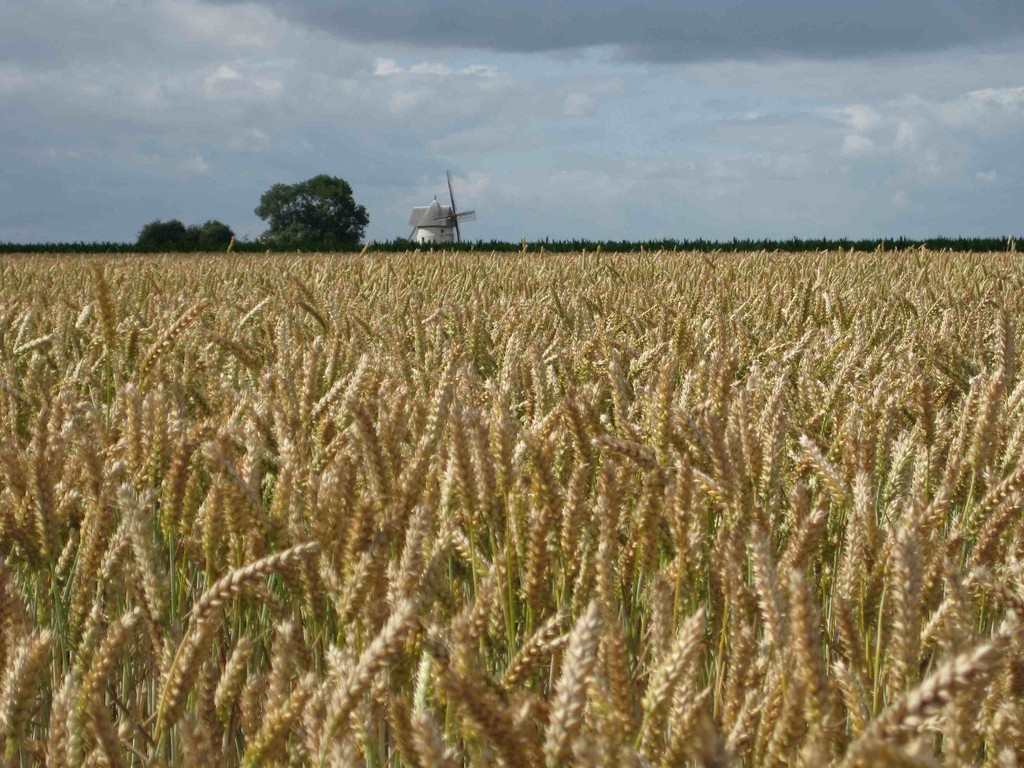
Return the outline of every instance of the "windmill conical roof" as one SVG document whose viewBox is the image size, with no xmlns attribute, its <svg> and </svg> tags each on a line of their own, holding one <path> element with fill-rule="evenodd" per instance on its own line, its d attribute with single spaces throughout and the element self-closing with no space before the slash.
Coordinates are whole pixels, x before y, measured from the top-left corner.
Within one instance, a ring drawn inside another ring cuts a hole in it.
<svg viewBox="0 0 1024 768">
<path fill-rule="evenodd" d="M 436 199 L 428 206 L 415 207 L 410 217 L 409 226 L 444 226 L 447 218 L 451 216 L 451 207 L 447 205 L 441 205 Z"/>
</svg>

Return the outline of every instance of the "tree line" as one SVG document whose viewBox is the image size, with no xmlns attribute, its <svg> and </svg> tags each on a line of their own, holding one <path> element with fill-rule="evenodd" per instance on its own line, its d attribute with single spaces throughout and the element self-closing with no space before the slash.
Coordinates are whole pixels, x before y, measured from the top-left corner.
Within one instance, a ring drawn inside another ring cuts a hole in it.
<svg viewBox="0 0 1024 768">
<path fill-rule="evenodd" d="M 239 253 L 296 252 L 319 252 L 358 253 L 365 248 L 376 253 L 443 250 L 450 251 L 497 253 L 526 252 L 530 253 L 619 252 L 693 251 L 707 253 L 755 252 L 874 251 L 893 251 L 924 247 L 929 249 L 962 252 L 1002 252 L 1016 249 L 1016 244 L 1024 239 L 1007 237 L 913 239 L 900 237 L 887 239 L 794 239 L 784 240 L 752 239 L 715 240 L 701 239 L 668 239 L 645 241 L 552 240 L 548 239 L 524 242 L 488 241 L 418 245 L 405 238 L 374 242 L 364 245 L 358 243 L 328 249 L 295 247 L 279 247 L 271 243 L 256 241 L 236 241 L 233 250 Z M 40 253 L 123 254 L 168 251 L 164 248 L 141 247 L 136 243 L 88 242 L 21 244 L 0 242 L 0 253 Z"/>
<path fill-rule="evenodd" d="M 177 219 L 153 221 L 143 226 L 134 243 L 102 242 L 44 243 L 0 243 L 0 253 L 108 253 L 233 251 L 244 252 L 350 252 L 363 250 L 362 239 L 370 218 L 364 206 L 356 204 L 351 186 L 341 178 L 322 174 L 295 184 L 276 184 L 264 192 L 254 213 L 269 225 L 256 241 L 237 240 L 231 227 L 215 219 L 200 225 L 187 225 Z M 583 239 L 520 241 L 483 241 L 419 245 L 405 238 L 373 242 L 367 246 L 378 252 L 445 250 L 497 252 L 529 251 L 554 253 L 588 251 L 624 252 L 670 250 L 717 252 L 785 251 L 792 252 L 852 250 L 860 251 L 897 250 L 920 247 L 970 252 L 1016 251 L 1016 239 L 1009 237 L 954 238 L 940 237 L 923 240 L 900 237 L 892 239 L 735 239 L 725 241 L 702 239 L 664 239 L 644 241 L 603 241 Z"/>
<path fill-rule="evenodd" d="M 370 218 L 364 206 L 356 204 L 351 186 L 344 179 L 322 174 L 295 184 L 275 184 L 262 195 L 254 213 L 270 225 L 255 244 L 247 244 L 246 250 L 344 250 L 358 247 Z M 217 220 L 211 220 L 201 225 L 186 225 L 178 219 L 164 221 L 158 219 L 143 226 L 134 245 L 141 251 L 175 251 L 180 252 L 242 250 L 235 241 L 235 234 L 229 226 Z"/>
</svg>

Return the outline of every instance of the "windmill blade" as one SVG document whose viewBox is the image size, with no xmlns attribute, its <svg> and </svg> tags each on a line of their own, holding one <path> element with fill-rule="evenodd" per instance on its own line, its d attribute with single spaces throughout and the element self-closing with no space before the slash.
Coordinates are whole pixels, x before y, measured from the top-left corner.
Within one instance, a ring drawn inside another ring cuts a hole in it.
<svg viewBox="0 0 1024 768">
<path fill-rule="evenodd" d="M 457 215 L 453 215 L 454 225 L 456 236 L 456 241 L 461 244 L 461 233 L 459 227 L 459 220 Z"/>
<path fill-rule="evenodd" d="M 417 231 L 418 227 L 414 226 L 413 226 L 411 230 L 410 234 L 408 238 L 409 240 L 413 240 Z"/>
<path fill-rule="evenodd" d="M 457 214 L 456 213 L 456 207 L 453 194 L 451 178 L 450 170 L 446 170 L 446 175 L 450 197 L 451 209 L 453 215 Z"/>
<path fill-rule="evenodd" d="M 438 222 L 446 222 L 445 226 L 454 226 L 453 222 L 460 221 L 471 221 L 476 219 L 476 214 L 475 210 L 464 211 L 466 212 L 453 213 L 433 218 L 433 221 Z"/>
</svg>

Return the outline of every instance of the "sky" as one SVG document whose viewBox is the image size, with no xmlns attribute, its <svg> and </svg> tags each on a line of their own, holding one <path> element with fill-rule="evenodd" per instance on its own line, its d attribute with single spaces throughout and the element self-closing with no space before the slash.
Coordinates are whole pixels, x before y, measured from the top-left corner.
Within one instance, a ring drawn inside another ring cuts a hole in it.
<svg viewBox="0 0 1024 768">
<path fill-rule="evenodd" d="M 999 236 L 1024 233 L 1024 4 L 1018 0 L 752 0 L 624 2 L 620 0 L 444 0 L 341 0 L 0 0 L 0 242 L 133 241 L 142 225 L 155 219 L 224 220 L 241 236 L 258 237 L 265 225 L 253 212 L 266 188 L 324 173 L 345 178 L 370 214 L 369 240 L 407 236 L 410 208 L 446 197 L 444 171 L 452 169 L 458 208 L 476 210 L 478 219 L 463 228 L 466 239 L 590 239 Z"/>
</svg>

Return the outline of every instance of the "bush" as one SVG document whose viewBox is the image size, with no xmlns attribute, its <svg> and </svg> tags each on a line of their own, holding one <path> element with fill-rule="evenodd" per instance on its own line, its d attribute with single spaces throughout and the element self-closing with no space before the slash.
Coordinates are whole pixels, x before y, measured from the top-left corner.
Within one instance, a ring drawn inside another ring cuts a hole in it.
<svg viewBox="0 0 1024 768">
<path fill-rule="evenodd" d="M 219 221 L 215 220 L 208 220 L 199 231 L 198 240 L 199 249 L 205 251 L 224 250 L 235 236 L 231 228 Z"/>
<path fill-rule="evenodd" d="M 166 222 L 160 220 L 156 220 L 145 225 L 139 233 L 137 244 L 140 249 L 149 250 L 182 250 L 186 248 L 192 236 L 181 220 L 173 219 Z"/>
<path fill-rule="evenodd" d="M 157 220 L 145 225 L 139 233 L 137 246 L 140 250 L 157 251 L 212 251 L 225 249 L 234 236 L 233 230 L 225 224 L 216 220 L 210 220 L 201 226 L 193 225 L 187 227 L 179 220 L 173 219 L 165 222 Z"/>
</svg>

